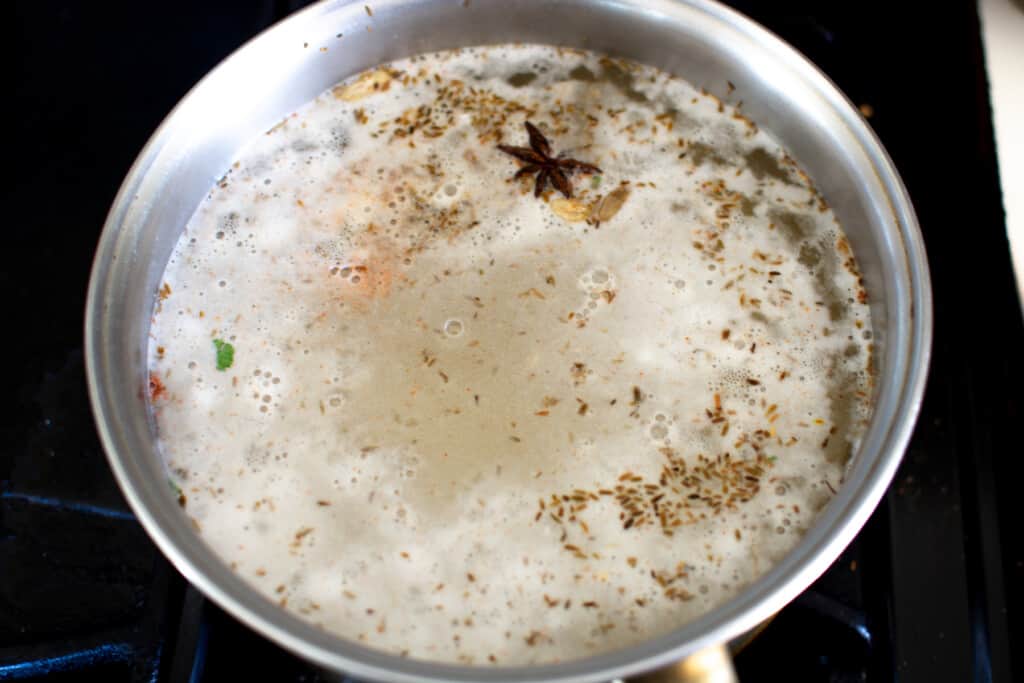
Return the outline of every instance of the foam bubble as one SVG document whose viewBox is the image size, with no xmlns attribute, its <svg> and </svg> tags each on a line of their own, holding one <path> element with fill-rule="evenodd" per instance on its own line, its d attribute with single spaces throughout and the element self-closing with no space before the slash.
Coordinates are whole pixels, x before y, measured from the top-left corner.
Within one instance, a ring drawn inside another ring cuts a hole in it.
<svg viewBox="0 0 1024 683">
<path fill-rule="evenodd" d="M 450 337 L 458 337 L 462 335 L 464 331 L 464 324 L 460 319 L 452 318 L 444 322 L 443 329 L 445 334 Z"/>
</svg>

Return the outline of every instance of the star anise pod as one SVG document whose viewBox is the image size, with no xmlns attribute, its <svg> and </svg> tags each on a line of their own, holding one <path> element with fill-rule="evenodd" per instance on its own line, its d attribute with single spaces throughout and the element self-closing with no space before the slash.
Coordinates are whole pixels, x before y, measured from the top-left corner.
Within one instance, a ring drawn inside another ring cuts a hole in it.
<svg viewBox="0 0 1024 683">
<path fill-rule="evenodd" d="M 576 169 L 592 173 L 598 173 L 602 170 L 591 164 L 570 158 L 552 156 L 550 143 L 535 125 L 528 121 L 524 124 L 529 135 L 530 148 L 507 145 L 497 145 L 500 150 L 522 161 L 526 164 L 517 171 L 514 178 L 529 174 L 536 173 L 534 193 L 536 197 L 540 197 L 548 182 L 567 198 L 572 198 L 572 185 L 566 173 Z"/>
</svg>

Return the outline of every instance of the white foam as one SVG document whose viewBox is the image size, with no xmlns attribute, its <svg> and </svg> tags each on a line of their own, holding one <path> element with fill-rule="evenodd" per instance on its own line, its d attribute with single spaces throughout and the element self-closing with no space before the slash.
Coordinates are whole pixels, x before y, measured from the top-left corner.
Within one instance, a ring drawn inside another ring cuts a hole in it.
<svg viewBox="0 0 1024 683">
<path fill-rule="evenodd" d="M 529 45 L 482 48 L 396 62 L 389 88 L 352 102 L 328 92 L 249 146 L 191 220 L 165 273 L 166 291 L 154 316 L 150 359 L 161 448 L 205 541 L 271 599 L 343 636 L 414 657 L 488 665 L 557 661 L 622 647 L 674 628 L 733 596 L 791 548 L 841 482 L 845 455 L 859 437 L 868 414 L 870 318 L 832 214 L 786 161 L 774 141 L 684 82 L 649 68 L 604 60 L 592 54 Z M 606 220 L 568 222 L 555 213 L 554 192 L 535 200 L 530 179 L 509 181 L 518 164 L 495 144 L 526 145 L 523 110 L 548 132 L 553 149 L 601 166 L 601 176 L 571 175 L 576 200 L 594 206 L 626 180 L 631 191 L 618 212 Z M 218 371 L 213 339 L 231 340 L 234 365 Z M 539 74 L 526 86 L 510 76 L 530 71 Z"/>
</svg>

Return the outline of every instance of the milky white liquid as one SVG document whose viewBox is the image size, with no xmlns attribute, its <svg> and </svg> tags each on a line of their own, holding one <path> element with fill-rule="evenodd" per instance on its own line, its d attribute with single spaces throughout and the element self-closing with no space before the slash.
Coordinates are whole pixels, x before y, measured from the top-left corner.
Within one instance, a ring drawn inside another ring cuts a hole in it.
<svg viewBox="0 0 1024 683">
<path fill-rule="evenodd" d="M 838 486 L 869 413 L 870 318 L 852 256 L 832 212 L 780 146 L 733 108 L 658 70 L 542 46 L 500 46 L 406 59 L 326 93 L 248 146 L 192 217 L 168 264 L 153 323 L 150 351 L 152 409 L 173 484 L 205 543 L 268 597 L 340 636 L 413 657 L 484 665 L 553 662 L 622 647 L 678 627 L 734 595 L 793 547 Z M 497 143 L 525 146 L 527 118 L 545 130 L 553 150 L 602 167 L 601 174 L 572 174 L 575 205 L 551 189 L 534 199 L 533 176 L 510 180 L 521 164 L 496 148 Z M 621 186 L 622 209 L 596 225 L 602 199 Z M 214 339 L 233 345 L 233 364 L 219 371 Z"/>
</svg>

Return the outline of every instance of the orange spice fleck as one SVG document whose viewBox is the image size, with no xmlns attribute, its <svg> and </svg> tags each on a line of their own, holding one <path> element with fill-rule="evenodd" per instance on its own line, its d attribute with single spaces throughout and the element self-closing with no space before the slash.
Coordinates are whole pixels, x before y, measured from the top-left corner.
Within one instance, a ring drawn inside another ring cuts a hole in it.
<svg viewBox="0 0 1024 683">
<path fill-rule="evenodd" d="M 161 397 L 166 395 L 167 391 L 165 386 L 156 373 L 150 373 L 149 380 L 149 385 L 150 399 L 154 402 Z"/>
</svg>

